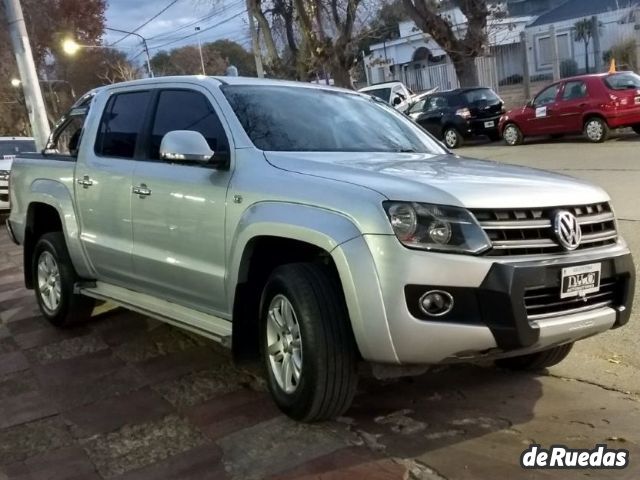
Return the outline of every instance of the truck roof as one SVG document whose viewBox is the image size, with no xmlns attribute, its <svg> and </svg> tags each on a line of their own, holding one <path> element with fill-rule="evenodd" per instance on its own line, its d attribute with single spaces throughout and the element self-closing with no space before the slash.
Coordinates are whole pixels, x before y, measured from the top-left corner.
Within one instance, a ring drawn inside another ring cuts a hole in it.
<svg viewBox="0 0 640 480">
<path fill-rule="evenodd" d="M 354 93 L 352 90 L 344 89 L 332 86 L 315 84 L 313 83 L 284 80 L 236 76 L 215 76 L 193 75 L 185 75 L 181 76 L 172 76 L 149 78 L 117 83 L 95 89 L 95 91 L 129 86 L 148 85 L 177 82 L 189 81 L 195 83 L 199 83 L 215 81 L 219 85 L 256 85 L 279 86 L 285 86 L 311 88 Z"/>
</svg>

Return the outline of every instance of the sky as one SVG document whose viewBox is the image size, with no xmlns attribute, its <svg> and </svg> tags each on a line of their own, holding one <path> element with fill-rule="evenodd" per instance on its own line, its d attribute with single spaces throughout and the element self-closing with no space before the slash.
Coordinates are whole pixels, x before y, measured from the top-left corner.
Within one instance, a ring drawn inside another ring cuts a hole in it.
<svg viewBox="0 0 640 480">
<path fill-rule="evenodd" d="M 162 50 L 168 50 L 190 44 L 197 44 L 198 38 L 204 43 L 224 38 L 234 40 L 248 48 L 250 41 L 245 4 L 245 0 L 178 0 L 167 10 L 136 32 L 146 38 L 152 56 Z M 137 28 L 171 4 L 174 0 L 107 0 L 106 27 L 130 31 Z M 128 54 L 130 58 L 138 57 L 142 51 L 141 40 L 133 35 L 117 43 L 117 47 Z M 110 44 L 122 38 L 124 34 L 107 31 L 104 37 L 105 44 Z M 195 29 L 198 25 L 201 30 L 197 37 Z"/>
</svg>

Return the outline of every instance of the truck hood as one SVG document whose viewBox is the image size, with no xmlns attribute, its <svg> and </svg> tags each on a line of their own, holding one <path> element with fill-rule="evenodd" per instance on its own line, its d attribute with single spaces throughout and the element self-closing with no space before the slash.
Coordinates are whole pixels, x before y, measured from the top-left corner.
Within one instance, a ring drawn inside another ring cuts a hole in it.
<svg viewBox="0 0 640 480">
<path fill-rule="evenodd" d="M 461 206 L 472 208 L 524 208 L 587 204 L 608 201 L 609 197 L 605 191 L 585 181 L 564 175 L 541 170 L 495 162 L 461 157 L 450 154 L 385 153 L 283 152 L 264 152 L 268 162 L 277 168 L 293 172 L 350 183 L 375 190 L 389 199 Z"/>
</svg>

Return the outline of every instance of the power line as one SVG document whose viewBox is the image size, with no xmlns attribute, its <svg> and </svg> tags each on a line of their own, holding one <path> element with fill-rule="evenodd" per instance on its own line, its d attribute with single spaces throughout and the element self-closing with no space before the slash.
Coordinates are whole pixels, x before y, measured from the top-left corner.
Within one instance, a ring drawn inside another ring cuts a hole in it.
<svg viewBox="0 0 640 480">
<path fill-rule="evenodd" d="M 114 46 L 120 42 L 127 38 L 132 34 L 137 32 L 152 21 L 157 18 L 179 1 L 180 0 L 172 0 L 169 4 L 157 13 L 139 26 L 123 37 L 111 44 L 111 46 Z"/>
<path fill-rule="evenodd" d="M 218 10 L 216 8 L 209 13 L 186 24 L 182 25 L 177 28 L 172 30 L 168 36 L 167 33 L 162 33 L 148 38 L 148 40 L 168 40 L 172 38 L 175 33 L 193 26 L 199 24 L 208 22 L 211 19 L 225 12 L 245 3 L 244 0 L 238 0 L 229 4 Z"/>
<path fill-rule="evenodd" d="M 217 23 L 199 31 L 168 42 L 162 44 L 157 46 L 152 47 L 150 48 L 156 50 L 175 43 L 182 41 L 220 26 L 246 13 L 246 9 L 242 11 L 237 13 Z"/>
</svg>

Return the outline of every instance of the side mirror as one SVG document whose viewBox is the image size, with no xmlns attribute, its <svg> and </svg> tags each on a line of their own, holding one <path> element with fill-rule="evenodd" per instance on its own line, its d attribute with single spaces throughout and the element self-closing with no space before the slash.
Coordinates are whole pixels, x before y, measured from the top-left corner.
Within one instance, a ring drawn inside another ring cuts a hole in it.
<svg viewBox="0 0 640 480">
<path fill-rule="evenodd" d="M 526 107 L 530 108 L 534 108 L 534 99 L 531 99 L 527 101 L 526 106 Z"/>
<path fill-rule="evenodd" d="M 181 130 L 171 131 L 164 135 L 160 147 L 160 159 L 172 162 L 193 162 L 218 166 L 222 166 L 223 162 L 218 162 L 214 161 L 215 152 L 209 148 L 207 141 L 201 133 L 195 131 Z"/>
<path fill-rule="evenodd" d="M 393 106 L 397 106 L 401 104 L 403 100 L 400 95 L 398 95 L 394 98 L 393 102 Z"/>
</svg>

